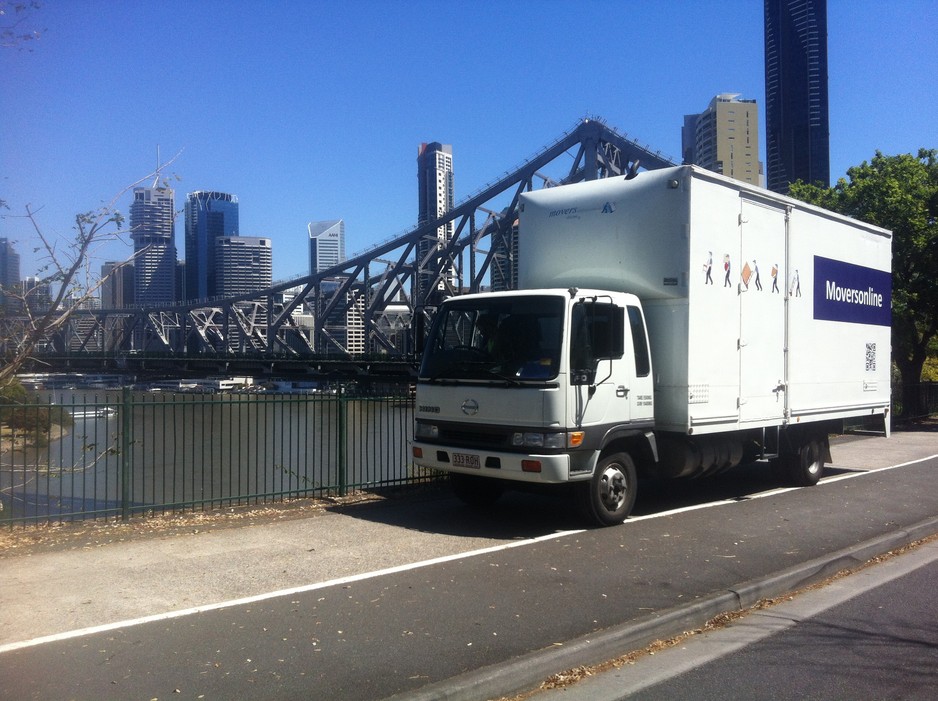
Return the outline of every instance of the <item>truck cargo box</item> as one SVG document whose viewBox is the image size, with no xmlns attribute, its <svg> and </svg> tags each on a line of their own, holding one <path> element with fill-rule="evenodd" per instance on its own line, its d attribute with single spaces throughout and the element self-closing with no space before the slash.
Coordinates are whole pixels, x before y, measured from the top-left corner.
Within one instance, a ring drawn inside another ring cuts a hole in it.
<svg viewBox="0 0 938 701">
<path fill-rule="evenodd" d="M 643 172 L 633 179 L 618 177 L 522 194 L 519 231 L 519 285 L 522 289 L 586 287 L 634 293 L 644 304 L 654 368 L 656 428 L 698 434 L 827 419 L 887 413 L 890 399 L 891 232 L 690 165 Z"/>
</svg>

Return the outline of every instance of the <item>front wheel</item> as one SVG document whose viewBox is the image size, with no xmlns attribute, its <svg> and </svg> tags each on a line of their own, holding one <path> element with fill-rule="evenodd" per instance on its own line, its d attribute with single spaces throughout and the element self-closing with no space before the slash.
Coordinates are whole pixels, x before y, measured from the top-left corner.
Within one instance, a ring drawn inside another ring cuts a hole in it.
<svg viewBox="0 0 938 701">
<path fill-rule="evenodd" d="M 634 463 L 628 453 L 611 453 L 601 458 L 590 481 L 577 484 L 579 506 L 583 515 L 593 523 L 600 526 L 609 526 L 622 523 L 629 515 L 635 503 L 637 487 L 637 475 Z"/>
</svg>

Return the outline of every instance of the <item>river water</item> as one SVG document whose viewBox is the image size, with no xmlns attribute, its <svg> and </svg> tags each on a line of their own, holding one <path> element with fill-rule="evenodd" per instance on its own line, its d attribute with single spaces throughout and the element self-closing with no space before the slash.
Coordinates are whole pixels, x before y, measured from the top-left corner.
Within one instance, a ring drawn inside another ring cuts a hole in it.
<svg viewBox="0 0 938 701">
<path fill-rule="evenodd" d="M 408 446 L 412 437 L 413 405 L 409 398 L 354 398 L 325 394 L 175 394 L 134 391 L 125 410 L 120 392 L 65 390 L 41 395 L 72 414 L 74 424 L 63 437 L 53 436 L 46 446 L 5 450 L 0 457 L 0 518 L 59 518 L 94 512 L 144 511 L 155 507 L 249 503 L 285 496 L 307 495 L 394 484 L 414 477 Z"/>
</svg>

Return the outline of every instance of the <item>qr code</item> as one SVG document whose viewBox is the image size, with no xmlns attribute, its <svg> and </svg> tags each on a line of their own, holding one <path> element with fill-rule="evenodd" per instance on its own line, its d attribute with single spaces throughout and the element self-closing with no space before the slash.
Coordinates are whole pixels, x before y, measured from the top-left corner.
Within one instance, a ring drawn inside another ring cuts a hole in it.
<svg viewBox="0 0 938 701">
<path fill-rule="evenodd" d="M 866 361 L 865 366 L 867 372 L 876 372 L 876 343 L 866 343 L 866 356 L 865 354 Z"/>
</svg>

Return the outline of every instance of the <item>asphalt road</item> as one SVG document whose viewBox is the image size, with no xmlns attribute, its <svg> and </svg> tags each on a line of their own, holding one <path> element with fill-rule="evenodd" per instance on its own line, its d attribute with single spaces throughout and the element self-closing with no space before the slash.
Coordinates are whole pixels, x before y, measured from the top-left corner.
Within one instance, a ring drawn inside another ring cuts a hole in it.
<svg viewBox="0 0 938 701">
<path fill-rule="evenodd" d="M 804 490 L 776 490 L 766 468 L 759 466 L 715 480 L 644 485 L 634 519 L 616 528 L 581 531 L 574 512 L 558 497 L 511 495 L 493 514 L 477 515 L 447 497 L 401 500 L 326 513 L 297 522 L 209 532 L 182 538 L 2 558 L 5 585 L 0 592 L 0 698 L 280 699 L 489 698 L 531 687 L 549 674 L 698 625 L 710 615 L 814 580 L 909 540 L 938 531 L 938 433 L 843 441 L 834 448 L 835 467 L 824 484 Z M 141 569 L 140 593 L 126 584 Z"/>
<path fill-rule="evenodd" d="M 938 681 L 938 596 L 933 585 L 938 577 L 938 540 L 776 605 L 752 613 L 726 627 L 689 638 L 672 647 L 584 679 L 573 686 L 546 691 L 533 697 L 531 701 L 618 701 L 629 699 L 659 701 L 688 698 L 718 701 L 733 699 L 788 701 L 839 699 L 934 699 Z"/>
</svg>

